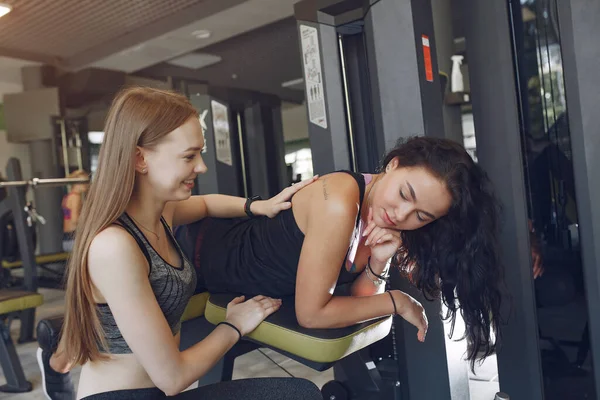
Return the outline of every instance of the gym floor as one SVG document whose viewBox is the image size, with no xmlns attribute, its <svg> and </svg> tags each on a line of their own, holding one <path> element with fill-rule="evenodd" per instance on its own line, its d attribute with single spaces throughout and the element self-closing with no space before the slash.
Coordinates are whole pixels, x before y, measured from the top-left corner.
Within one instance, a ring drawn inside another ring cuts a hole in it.
<svg viewBox="0 0 600 400">
<path fill-rule="evenodd" d="M 311 380 L 320 387 L 333 378 L 333 373 L 332 369 L 322 372 L 317 372 L 297 362 L 269 349 L 260 349 L 237 358 L 234 369 L 233 378 L 238 379 L 256 377 L 285 377 L 292 376 L 305 378 Z M 41 376 L 37 365 L 36 356 L 37 342 L 21 344 L 16 347 L 26 376 L 34 386 L 33 392 L 22 394 L 0 394 L 0 400 L 45 400 L 41 385 Z M 481 366 L 476 369 L 477 376 L 471 376 L 470 382 L 471 400 L 492 400 L 498 389 L 498 383 L 495 357 L 491 357 Z M 37 310 L 35 318 L 40 319 L 62 314 L 64 307 L 64 292 L 50 289 L 39 289 L 44 297 L 44 305 Z M 16 343 L 19 330 L 19 322 L 15 321 L 11 328 L 11 333 Z M 76 384 L 79 377 L 79 367 L 73 371 L 73 378 Z M 0 382 L 4 382 L 4 377 L 0 373 Z"/>
</svg>

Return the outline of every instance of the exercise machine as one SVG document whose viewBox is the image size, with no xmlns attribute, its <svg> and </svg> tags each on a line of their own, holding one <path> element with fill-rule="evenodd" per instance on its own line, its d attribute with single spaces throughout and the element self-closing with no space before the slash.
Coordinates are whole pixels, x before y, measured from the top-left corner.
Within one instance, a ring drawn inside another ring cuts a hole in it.
<svg viewBox="0 0 600 400">
<path fill-rule="evenodd" d="M 354 0 L 325 1 L 317 0 L 304 0 L 295 5 L 306 99 L 309 136 L 312 152 L 314 172 L 320 174 L 343 169 L 359 172 L 376 172 L 381 158 L 400 138 L 417 135 L 447 138 L 443 113 L 443 94 L 446 78 L 438 73 L 432 1 Z M 468 365 L 463 358 L 466 350 L 466 341 L 456 342 L 448 338 L 448 328 L 439 317 L 442 308 L 439 300 L 429 301 L 400 276 L 392 276 L 390 287 L 410 294 L 423 304 L 430 321 L 426 345 L 415 343 L 414 328 L 400 318 L 395 319 L 393 327 L 384 339 L 344 358 L 334 365 L 334 381 L 324 387 L 325 395 L 361 400 L 371 398 L 412 400 L 469 399 Z"/>
<path fill-rule="evenodd" d="M 12 257 L 8 258 L 4 256 L 2 247 L 0 247 L 0 258 L 2 270 L 3 286 L 29 291 L 35 294 L 40 286 L 56 287 L 60 285 L 63 277 L 62 271 L 49 266 L 58 264 L 63 270 L 69 254 L 64 252 L 35 255 L 35 224 L 44 224 L 44 218 L 37 213 L 31 202 L 26 201 L 26 189 L 47 186 L 61 186 L 79 183 L 85 183 L 90 180 L 83 178 L 75 178 L 39 179 L 23 180 L 19 161 L 12 157 L 8 162 L 6 170 L 8 181 L 0 182 L 0 189 L 6 190 L 7 194 L 6 198 L 0 202 L 0 220 L 6 221 L 10 220 L 10 234 L 11 240 L 4 241 L 13 247 L 10 251 Z M 33 340 L 33 326 L 34 310 L 30 310 L 22 322 L 19 343 Z M 16 284 L 14 284 L 10 271 L 16 268 L 23 268 L 23 281 Z M 53 274 L 49 280 L 41 280 L 38 276 L 38 267 Z M 14 246 L 15 241 L 18 246 L 15 250 Z M 14 258 L 16 252 L 20 258 Z"/>
<path fill-rule="evenodd" d="M 22 268 L 24 272 L 22 281 L 19 285 L 11 284 L 4 288 L 10 279 L 0 279 L 3 285 L 0 289 L 0 364 L 7 382 L 0 387 L 0 392 L 18 393 L 31 391 L 32 385 L 26 379 L 12 339 L 10 335 L 10 326 L 13 320 L 19 319 L 21 323 L 19 343 L 32 341 L 36 307 L 43 305 L 43 296 L 38 293 L 38 268 L 55 271 L 44 267 L 49 264 L 60 263 L 64 264 L 68 257 L 67 253 L 35 255 L 35 223 L 44 223 L 44 219 L 35 210 L 32 204 L 26 200 L 26 189 L 41 186 L 60 186 L 71 184 L 88 182 L 88 179 L 39 179 L 23 180 L 19 161 L 12 157 L 7 164 L 8 181 L 0 182 L 0 190 L 5 194 L 0 202 L 0 221 L 8 222 L 10 215 L 10 233 L 7 238 L 1 238 L 0 242 L 10 246 L 11 259 L 5 258 L 0 245 L 0 255 L 2 275 L 0 277 L 10 278 L 10 271 L 15 268 Z M 62 280 L 62 274 L 58 274 L 56 281 Z"/>
</svg>

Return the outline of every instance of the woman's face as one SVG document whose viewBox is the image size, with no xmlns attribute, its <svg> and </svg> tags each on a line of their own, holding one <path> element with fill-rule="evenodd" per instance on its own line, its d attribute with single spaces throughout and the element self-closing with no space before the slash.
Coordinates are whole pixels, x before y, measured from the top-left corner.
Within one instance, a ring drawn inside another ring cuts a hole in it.
<svg viewBox="0 0 600 400">
<path fill-rule="evenodd" d="M 394 159 L 386 166 L 386 171 L 373 188 L 371 205 L 375 224 L 382 227 L 400 230 L 414 230 L 422 227 L 446 215 L 452 205 L 452 198 L 444 182 L 436 177 L 425 168 L 421 167 L 398 167 L 398 159 Z"/>
<path fill-rule="evenodd" d="M 197 175 L 206 172 L 207 168 L 201 156 L 201 151 L 205 145 L 200 124 L 198 118 L 190 118 L 188 121 L 170 133 L 152 150 L 143 149 L 143 155 L 147 170 L 147 177 L 153 189 L 155 194 L 167 201 L 184 200 L 190 197 Z"/>
</svg>

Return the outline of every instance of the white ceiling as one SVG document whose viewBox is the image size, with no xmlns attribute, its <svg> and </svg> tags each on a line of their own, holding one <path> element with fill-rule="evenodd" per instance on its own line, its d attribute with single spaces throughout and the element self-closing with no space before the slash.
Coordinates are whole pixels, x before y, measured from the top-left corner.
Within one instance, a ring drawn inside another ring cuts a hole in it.
<svg viewBox="0 0 600 400">
<path fill-rule="evenodd" d="M 24 60 L 0 56 L 0 82 L 2 83 L 15 85 L 22 86 L 21 75 L 21 68 L 27 66 L 34 65 L 38 65 L 38 63 Z"/>
<path fill-rule="evenodd" d="M 300 0 L 248 0 L 248 1 L 182 27 L 160 36 L 141 43 L 92 63 L 89 66 L 118 70 L 130 73 L 208 46 L 286 18 L 293 15 L 293 5 Z M 200 30 L 207 30 L 212 34 L 206 39 L 197 39 L 193 33 Z"/>
<path fill-rule="evenodd" d="M 43 5 L 44 12 L 40 11 L 41 0 L 8 0 L 15 8 L 8 16 L 4 27 L 5 35 L 0 35 L 0 81 L 20 83 L 20 67 L 31 63 L 25 62 L 21 65 L 14 59 L 30 60 L 51 64 L 66 70 L 74 71 L 89 67 L 105 68 L 131 73 L 170 60 L 292 16 L 294 4 L 300 0 L 165 0 L 159 4 L 164 10 L 164 18 L 160 17 L 147 0 L 110 0 L 119 6 L 105 8 L 109 3 L 96 3 L 85 5 L 74 0 L 53 0 L 52 6 Z M 113 38 L 99 44 L 94 41 L 96 31 L 109 38 L 112 28 Z M 198 39 L 194 33 L 199 30 L 209 30 L 209 38 Z M 72 23 L 65 21 L 61 13 L 68 13 L 73 19 Z M 89 30 L 81 31 L 82 23 L 88 24 Z M 114 19 L 119 19 L 119 23 L 110 23 Z M 157 22 L 148 25 L 153 19 Z M 12 57 L 9 61 L 4 56 Z"/>
</svg>

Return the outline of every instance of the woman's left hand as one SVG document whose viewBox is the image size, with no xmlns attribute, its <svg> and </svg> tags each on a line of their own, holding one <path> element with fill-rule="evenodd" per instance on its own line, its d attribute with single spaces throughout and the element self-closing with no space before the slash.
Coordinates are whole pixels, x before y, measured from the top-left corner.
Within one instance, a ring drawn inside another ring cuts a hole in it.
<svg viewBox="0 0 600 400">
<path fill-rule="evenodd" d="M 378 227 L 373 221 L 372 213 L 372 209 L 369 209 L 368 220 L 367 218 L 368 224 L 363 233 L 363 237 L 367 236 L 365 243 L 365 245 L 371 247 L 371 258 L 380 263 L 386 263 L 398 250 L 401 244 L 401 239 L 400 232 L 392 229 Z"/>
<path fill-rule="evenodd" d="M 272 218 L 282 211 L 291 208 L 292 204 L 289 200 L 291 199 L 294 194 L 317 180 L 319 176 L 315 175 L 314 177 L 305 180 L 294 184 L 284 189 L 277 195 L 267 200 L 261 201 L 256 201 L 251 204 L 251 210 L 254 215 L 263 215 Z"/>
</svg>

